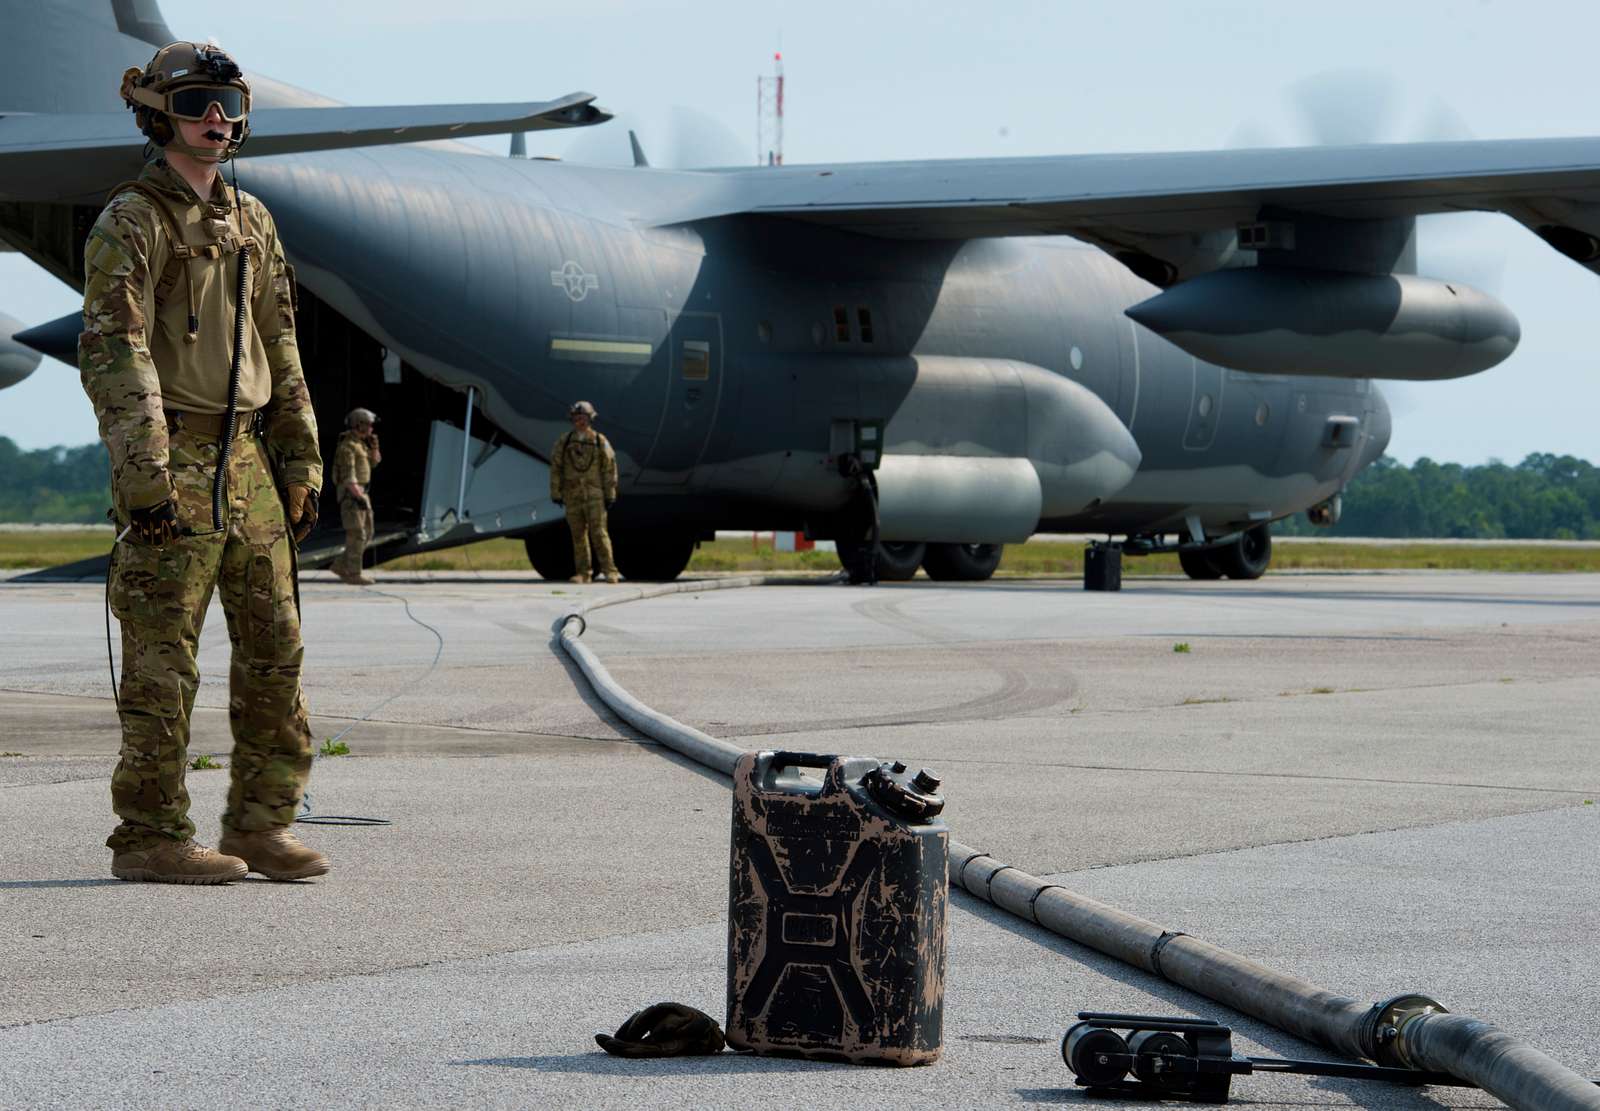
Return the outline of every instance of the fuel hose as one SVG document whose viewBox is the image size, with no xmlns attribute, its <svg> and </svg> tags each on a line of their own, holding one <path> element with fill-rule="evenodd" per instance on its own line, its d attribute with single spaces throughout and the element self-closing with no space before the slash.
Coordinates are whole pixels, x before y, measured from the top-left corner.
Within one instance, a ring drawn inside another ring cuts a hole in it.
<svg viewBox="0 0 1600 1111">
<path fill-rule="evenodd" d="M 1477 1019 L 1450 1013 L 1430 997 L 1409 992 L 1370 1005 L 1274 970 L 1230 951 L 1041 880 L 953 839 L 949 842 L 949 875 L 952 885 L 1019 918 L 1330 1050 L 1390 1066 L 1446 1073 L 1485 1090 L 1518 1111 L 1600 1111 L 1600 1088 L 1523 1040 Z M 685 757 L 728 776 L 745 749 L 686 725 L 643 704 L 617 683 L 594 653 L 579 640 L 587 627 L 586 614 L 597 609 L 676 593 L 832 581 L 785 576 L 750 576 L 717 580 L 686 582 L 633 591 L 575 608 L 556 621 L 556 639 L 606 705 L 642 733 Z"/>
</svg>

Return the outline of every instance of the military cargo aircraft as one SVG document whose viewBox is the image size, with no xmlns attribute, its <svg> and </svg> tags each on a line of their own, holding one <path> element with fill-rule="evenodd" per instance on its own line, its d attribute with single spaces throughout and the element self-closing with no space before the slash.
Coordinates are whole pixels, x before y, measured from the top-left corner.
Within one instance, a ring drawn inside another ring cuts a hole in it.
<svg viewBox="0 0 1600 1111">
<path fill-rule="evenodd" d="M 547 498 L 547 454 L 576 398 L 593 401 L 618 454 L 623 494 L 611 518 L 618 565 L 630 579 L 672 579 L 712 529 L 804 529 L 876 564 L 880 576 L 980 580 L 993 573 L 1003 546 L 1044 530 L 1104 534 L 1119 553 L 1175 550 L 1193 578 L 1257 578 L 1270 561 L 1270 522 L 1300 511 L 1331 524 L 1350 478 L 1385 450 L 1391 417 L 1374 379 L 1445 379 L 1479 372 L 1505 359 L 1520 338 L 1515 316 L 1487 293 L 1415 274 L 1416 217 L 1463 210 L 1504 211 L 1579 265 L 1600 270 L 1600 139 L 1536 140 L 695 170 L 616 167 L 493 155 L 453 139 L 604 123 L 588 93 L 537 104 L 349 108 L 251 72 L 256 107 L 237 177 L 272 209 L 298 278 L 300 346 L 329 457 L 344 412 L 359 404 L 383 413 L 386 463 L 375 493 L 384 557 L 501 535 L 524 537 L 533 566 L 549 578 L 571 573 L 562 511 Z M 73 286 L 82 286 L 82 242 L 110 187 L 137 174 L 143 141 L 115 97 L 117 75 L 175 37 L 151 0 L 4 0 L 0 87 L 0 238 Z M 13 381 L 20 344 L 73 362 L 77 315 L 5 336 L 0 354 Z"/>
</svg>

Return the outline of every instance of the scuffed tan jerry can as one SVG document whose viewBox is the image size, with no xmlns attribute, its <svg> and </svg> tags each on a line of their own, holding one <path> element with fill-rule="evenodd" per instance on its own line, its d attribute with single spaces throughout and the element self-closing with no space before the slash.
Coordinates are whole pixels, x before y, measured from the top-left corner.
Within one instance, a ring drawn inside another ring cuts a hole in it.
<svg viewBox="0 0 1600 1111">
<path fill-rule="evenodd" d="M 948 888 L 948 841 L 937 777 L 868 758 L 765 752 L 744 754 L 734 770 L 726 1039 L 731 1046 L 760 1053 L 899 1065 L 929 1064 L 941 1054 Z M 824 769 L 820 786 L 795 769 Z"/>
</svg>

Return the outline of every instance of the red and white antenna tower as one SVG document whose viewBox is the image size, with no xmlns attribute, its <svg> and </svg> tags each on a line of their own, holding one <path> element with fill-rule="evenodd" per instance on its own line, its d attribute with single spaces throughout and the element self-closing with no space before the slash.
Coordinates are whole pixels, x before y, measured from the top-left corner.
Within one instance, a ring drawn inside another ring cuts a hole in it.
<svg viewBox="0 0 1600 1111">
<path fill-rule="evenodd" d="M 774 53 L 774 71 L 771 77 L 757 77 L 757 165 L 781 165 L 783 161 L 783 146 L 784 81 L 781 51 Z"/>
</svg>

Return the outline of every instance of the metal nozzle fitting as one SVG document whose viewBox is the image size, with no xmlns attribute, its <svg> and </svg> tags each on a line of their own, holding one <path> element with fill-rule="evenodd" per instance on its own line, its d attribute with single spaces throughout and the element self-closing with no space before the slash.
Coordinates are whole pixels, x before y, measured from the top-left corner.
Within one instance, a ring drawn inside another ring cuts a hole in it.
<svg viewBox="0 0 1600 1111">
<path fill-rule="evenodd" d="M 1433 1014 L 1449 1013 L 1447 1008 L 1430 997 L 1415 993 L 1406 993 L 1375 1004 L 1361 1024 L 1360 1039 L 1365 1055 L 1381 1065 L 1398 1068 L 1418 1068 L 1407 1056 L 1405 1040 L 1406 1026 L 1414 1020 Z"/>
</svg>

